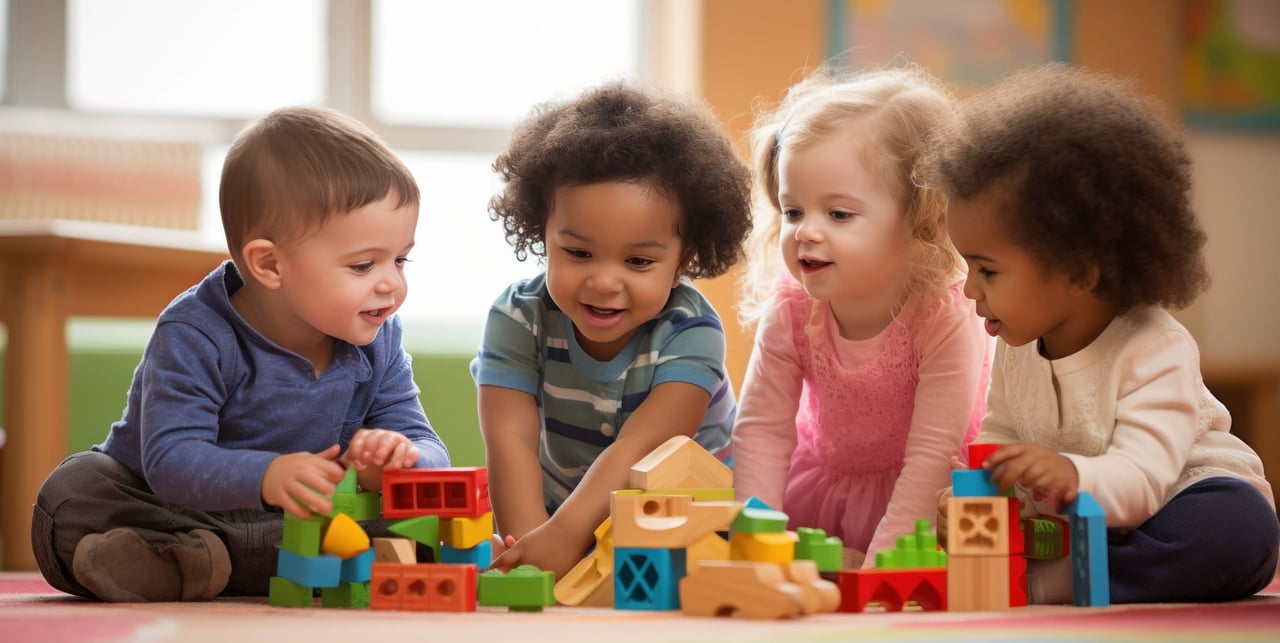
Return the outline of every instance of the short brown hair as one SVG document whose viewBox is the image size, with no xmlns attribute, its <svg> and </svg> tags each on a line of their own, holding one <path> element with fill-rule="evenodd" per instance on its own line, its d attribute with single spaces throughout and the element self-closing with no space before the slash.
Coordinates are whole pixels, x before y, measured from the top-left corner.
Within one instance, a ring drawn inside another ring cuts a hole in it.
<svg viewBox="0 0 1280 643">
<path fill-rule="evenodd" d="M 540 104 L 515 130 L 508 148 L 495 160 L 494 167 L 506 187 L 490 200 L 490 218 L 501 221 L 518 259 L 545 254 L 544 238 L 552 197 L 557 187 L 618 181 L 647 183 L 680 206 L 679 235 L 691 257 L 684 273 L 696 279 L 720 276 L 742 257 L 742 245 L 750 228 L 750 173 L 708 107 L 691 99 L 661 94 L 617 82 L 589 89 L 571 101 Z"/>
<path fill-rule="evenodd" d="M 1157 304 L 1175 308 L 1188 306 L 1209 283 L 1203 252 L 1206 239 L 1190 204 L 1190 160 L 1179 133 L 1163 118 L 1158 103 L 1119 79 L 1059 63 L 1024 69 L 964 103 L 959 128 L 938 147 L 930 164 L 932 177 L 955 199 L 970 199 L 989 192 L 1004 198 L 1000 221 L 1012 241 L 1033 255 L 1043 268 L 1081 279 L 1091 265 L 1100 271 L 1095 293 L 1124 311 L 1137 306 Z"/>
<path fill-rule="evenodd" d="M 399 158 L 368 128 L 356 120 L 331 109 L 312 107 L 290 107 L 276 110 L 242 131 L 232 144 L 224 162 L 219 191 L 220 210 L 229 252 L 237 260 L 245 243 L 259 237 L 283 245 L 324 224 L 333 215 L 348 212 L 380 200 L 394 190 L 401 207 L 419 202 L 418 184 Z"/>
</svg>

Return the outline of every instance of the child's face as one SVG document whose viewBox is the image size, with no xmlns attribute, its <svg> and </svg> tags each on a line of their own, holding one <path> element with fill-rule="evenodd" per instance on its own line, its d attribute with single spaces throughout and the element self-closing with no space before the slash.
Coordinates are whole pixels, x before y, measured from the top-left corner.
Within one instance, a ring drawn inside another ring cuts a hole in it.
<svg viewBox="0 0 1280 643">
<path fill-rule="evenodd" d="M 902 223 L 902 208 L 884 179 L 883 170 L 868 163 L 875 155 L 871 122 L 859 117 L 840 126 L 832 135 L 798 150 L 783 150 L 779 159 L 779 198 L 782 214 L 779 242 L 783 259 L 790 273 L 802 284 L 809 296 L 836 304 L 879 303 L 886 300 L 895 300 L 903 287 L 908 268 L 909 232 Z"/>
<path fill-rule="evenodd" d="M 556 188 L 546 226 L 547 285 L 551 297 L 573 323 L 579 345 L 596 360 L 606 361 L 617 355 L 641 325 L 657 316 L 664 307 L 681 274 L 684 246 L 676 231 L 680 214 L 679 205 L 647 185 L 624 182 L 609 182 Z"/>
<path fill-rule="evenodd" d="M 968 200 L 952 199 L 949 206 L 948 222 L 951 239 L 969 267 L 964 290 L 966 296 L 975 300 L 977 313 L 986 319 L 986 332 L 1002 339 L 1011 346 L 1021 346 L 1038 339 L 1044 340 L 1040 351 L 1050 359 L 1060 358 L 1080 350 L 1096 337 L 1086 314 L 1079 312 L 1090 308 L 1081 304 L 1090 296 L 1088 290 L 1074 283 L 1066 272 L 1045 270 L 1033 256 L 1011 241 L 1004 232 L 1000 220 L 1004 197 L 998 191 L 989 190 Z"/>
<path fill-rule="evenodd" d="M 398 196 L 390 193 L 386 198 L 348 213 L 332 216 L 322 228 L 280 249 L 281 284 L 278 292 L 295 318 L 293 326 L 298 341 L 305 342 L 315 333 L 340 339 L 355 345 L 365 345 L 373 341 L 382 324 L 403 304 L 408 289 L 403 271 L 406 257 L 413 245 L 418 213 L 418 204 L 397 207 Z"/>
</svg>

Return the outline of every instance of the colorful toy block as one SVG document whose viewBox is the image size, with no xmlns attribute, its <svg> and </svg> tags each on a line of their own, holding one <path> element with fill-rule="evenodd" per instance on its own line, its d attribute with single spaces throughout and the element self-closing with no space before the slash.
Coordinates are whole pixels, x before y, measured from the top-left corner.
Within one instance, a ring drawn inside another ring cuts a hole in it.
<svg viewBox="0 0 1280 643">
<path fill-rule="evenodd" d="M 880 569 L 908 569 L 945 567 L 947 553 L 937 548 L 936 536 L 932 532 L 932 523 L 927 519 L 920 519 L 916 521 L 914 533 L 899 537 L 893 549 L 877 552 L 875 556 L 875 568 Z"/>
<path fill-rule="evenodd" d="M 1069 555 L 1070 550 L 1070 530 L 1068 521 L 1054 516 L 1038 516 L 1024 520 L 1024 557 L 1032 559 L 1057 559 Z"/>
<path fill-rule="evenodd" d="M 730 530 L 735 533 L 768 533 L 785 531 L 787 527 L 788 517 L 785 513 L 771 509 L 764 509 L 744 506 L 730 526 Z"/>
<path fill-rule="evenodd" d="M 670 438 L 631 467 L 630 487 L 641 489 L 712 488 L 733 488 L 733 478 L 731 470 L 722 462 L 691 438 L 681 435 Z"/>
<path fill-rule="evenodd" d="M 1010 551 L 1009 540 L 1009 522 L 1008 497 L 952 497 L 947 499 L 948 511 L 948 554 L 950 558 L 965 556 L 1008 556 Z"/>
<path fill-rule="evenodd" d="M 614 603 L 613 588 L 614 558 L 613 554 L 612 519 L 607 517 L 597 528 L 594 533 L 596 544 L 592 551 L 557 582 L 554 587 L 554 595 L 559 604 L 604 607 L 612 607 Z"/>
<path fill-rule="evenodd" d="M 554 605 L 556 601 L 554 594 L 554 574 L 549 571 L 543 571 L 532 565 L 521 565 L 505 573 L 499 570 L 489 570 L 480 574 L 478 578 L 478 604 L 484 606 L 506 606 L 512 611 L 524 611 L 541 612 L 544 606 Z"/>
<path fill-rule="evenodd" d="M 971 443 L 967 446 L 968 464 L 968 469 L 973 470 L 980 470 L 987 457 L 1004 445 L 993 443 Z"/>
<path fill-rule="evenodd" d="M 284 607 L 312 607 L 314 603 L 314 592 L 313 588 L 301 585 L 281 576 L 272 576 L 269 582 L 269 590 L 268 603 L 273 606 Z"/>
<path fill-rule="evenodd" d="M 411 539 L 415 542 L 431 550 L 432 554 L 431 562 L 441 562 L 439 530 L 439 516 L 430 515 L 401 520 L 391 524 L 388 528 L 391 532 Z M 422 556 L 414 556 L 421 561 Z"/>
<path fill-rule="evenodd" d="M 370 549 L 370 540 L 368 535 L 355 520 L 345 514 L 337 514 L 330 521 L 323 534 L 320 548 L 323 553 L 333 555 L 343 559 L 350 558 Z"/>
<path fill-rule="evenodd" d="M 1010 555 L 1009 560 L 1009 607 L 1016 607 L 1027 606 L 1028 600 L 1027 559 L 1018 555 Z"/>
<path fill-rule="evenodd" d="M 840 591 L 836 583 L 823 579 L 815 563 L 809 560 L 797 560 L 781 566 L 783 574 L 787 581 L 796 585 L 801 589 L 803 594 L 802 613 L 807 614 L 833 612 L 838 608 L 841 597 Z"/>
<path fill-rule="evenodd" d="M 370 607 L 370 583 L 366 582 L 345 582 L 334 588 L 325 588 L 321 590 L 321 605 L 326 608 L 338 608 L 361 609 Z"/>
<path fill-rule="evenodd" d="M 695 502 L 688 496 L 656 495 L 614 495 L 611 500 L 612 531 L 615 547 L 685 548 L 699 541 L 708 533 L 726 530 L 741 510 L 741 504 L 731 501 Z"/>
<path fill-rule="evenodd" d="M 440 537 L 443 543 L 458 549 L 467 549 L 475 546 L 481 542 L 490 540 L 494 534 L 494 524 L 492 512 L 487 512 L 480 516 L 474 517 L 454 517 L 442 519 L 440 525 Z"/>
<path fill-rule="evenodd" d="M 370 587 L 370 608 L 377 610 L 394 610 L 464 612 L 476 611 L 477 567 L 468 564 L 456 565 L 435 563 L 410 565 L 390 563 L 373 563 Z"/>
<path fill-rule="evenodd" d="M 924 611 L 938 611 L 948 609 L 948 576 L 946 567 L 911 569 L 877 569 L 843 570 L 838 573 L 838 582 L 841 594 L 841 601 L 838 612 L 864 612 L 868 606 L 877 605 L 889 612 L 901 611 L 906 604 L 914 604 Z"/>
<path fill-rule="evenodd" d="M 690 496 L 695 501 L 734 501 L 734 490 L 730 488 L 697 488 L 683 489 L 673 488 L 671 489 L 624 489 L 613 491 L 617 495 L 673 495 Z"/>
<path fill-rule="evenodd" d="M 341 577 L 341 567 L 342 559 L 332 555 L 304 556 L 292 552 L 286 549 L 280 549 L 278 553 L 277 570 L 276 575 L 308 588 L 338 587 Z"/>
<path fill-rule="evenodd" d="M 732 557 L 730 543 L 717 533 L 713 532 L 706 534 L 697 542 L 686 548 L 687 558 L 687 564 L 686 569 L 687 573 L 692 573 L 700 563 L 710 560 L 728 560 Z"/>
<path fill-rule="evenodd" d="M 307 518 L 299 518 L 289 513 L 285 512 L 281 548 L 302 556 L 314 556 L 320 554 L 320 546 L 325 518 L 319 515 L 313 515 Z"/>
<path fill-rule="evenodd" d="M 1102 607 L 1110 605 L 1108 559 L 1108 542 L 1106 533 L 1105 514 L 1102 508 L 1088 492 L 1079 492 L 1075 500 L 1063 506 L 1062 513 L 1069 515 L 1070 546 L 1073 574 L 1073 601 L 1075 605 Z"/>
<path fill-rule="evenodd" d="M 748 560 L 758 562 L 788 563 L 795 559 L 795 548 L 798 537 L 795 532 L 753 533 L 741 532 L 731 532 L 730 539 L 730 560 Z"/>
<path fill-rule="evenodd" d="M 375 562 L 384 562 L 408 564 L 417 563 L 415 542 L 407 538 L 372 538 L 372 544 Z"/>
<path fill-rule="evenodd" d="M 752 619 L 780 619 L 801 615 L 806 600 L 804 590 L 797 585 L 787 580 L 780 565 L 747 561 L 709 561 L 699 566 L 695 573 L 681 580 L 679 584 L 679 606 L 683 614 L 691 616 L 715 617 L 736 616 Z"/>
<path fill-rule="evenodd" d="M 492 544 L 491 540 L 485 540 L 470 548 L 455 548 L 443 543 L 440 547 L 440 562 L 458 564 L 473 564 L 480 568 L 486 568 L 492 563 Z"/>
<path fill-rule="evenodd" d="M 657 610 L 680 610 L 679 595 L 679 582 L 686 574 L 687 566 L 685 549 L 626 548 L 614 546 L 614 600 L 616 609 Z M 704 565 L 711 564 L 716 561 L 707 561 Z"/>
<path fill-rule="evenodd" d="M 358 583 L 370 581 L 371 566 L 375 559 L 374 549 L 370 548 L 354 556 L 341 560 L 340 579 L 343 583 Z"/>
<path fill-rule="evenodd" d="M 434 515 L 443 518 L 480 516 L 492 510 L 489 497 L 487 469 L 483 467 L 456 467 L 435 469 L 406 469 L 385 471 L 383 475 L 382 504 L 382 515 L 387 518 L 405 518 L 428 515 Z"/>
<path fill-rule="evenodd" d="M 948 603 L 947 609 L 951 611 L 982 611 L 1007 609 L 1010 605 L 1010 556 L 1006 554 L 983 556 L 978 555 L 966 556 L 950 554 L 947 561 L 946 576 Z"/>
<path fill-rule="evenodd" d="M 1009 545 L 1009 552 L 1011 556 L 1022 556 L 1025 551 L 1025 535 L 1020 514 L 1021 512 L 1021 501 L 1016 497 L 1010 497 L 1007 504 L 1008 510 L 1008 517 L 1009 535 L 1008 539 Z"/>
<path fill-rule="evenodd" d="M 335 495 L 340 494 L 353 494 L 359 492 L 358 483 L 358 472 L 353 468 L 346 468 L 343 479 L 336 485 Z"/>
<path fill-rule="evenodd" d="M 795 546 L 795 560 L 814 560 L 820 572 L 836 572 L 840 570 L 842 563 L 842 542 L 840 538 L 833 536 L 827 536 L 824 530 L 815 528 L 801 527 L 797 529 L 798 540 Z"/>
<path fill-rule="evenodd" d="M 333 499 L 333 510 L 327 515 L 331 517 L 340 513 L 346 514 L 358 521 L 374 520 L 381 516 L 381 494 L 377 492 L 362 492 L 360 493 L 337 493 Z"/>
<path fill-rule="evenodd" d="M 954 470 L 951 472 L 952 478 L 952 488 L 954 497 L 992 497 L 1013 494 L 1012 489 L 1003 494 L 991 480 L 991 472 L 984 470 Z"/>
</svg>

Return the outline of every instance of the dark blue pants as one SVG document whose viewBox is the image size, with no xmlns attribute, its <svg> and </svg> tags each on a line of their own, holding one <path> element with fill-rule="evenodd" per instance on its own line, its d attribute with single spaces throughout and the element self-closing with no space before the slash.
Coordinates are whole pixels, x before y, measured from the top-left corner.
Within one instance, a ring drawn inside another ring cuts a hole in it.
<svg viewBox="0 0 1280 643">
<path fill-rule="evenodd" d="M 1275 573 L 1280 545 L 1280 522 L 1275 511 L 1262 494 L 1243 480 L 1227 477 L 1215 477 L 1195 483 L 1170 500 L 1162 509 L 1136 529 L 1128 532 L 1110 531 L 1108 548 L 1111 602 L 1116 603 L 1153 602 L 1207 602 L 1237 600 L 1254 595 L 1270 583 Z"/>
</svg>

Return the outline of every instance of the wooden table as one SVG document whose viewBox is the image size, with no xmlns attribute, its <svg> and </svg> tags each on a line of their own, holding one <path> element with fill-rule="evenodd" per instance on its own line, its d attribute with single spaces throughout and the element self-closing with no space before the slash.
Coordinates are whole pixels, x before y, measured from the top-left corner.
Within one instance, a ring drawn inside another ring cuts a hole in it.
<svg viewBox="0 0 1280 643">
<path fill-rule="evenodd" d="M 228 256 L 224 250 L 193 232 L 78 221 L 0 221 L 0 320 L 7 328 L 3 425 L 8 439 L 0 454 L 0 569 L 35 569 L 30 539 L 31 508 L 41 484 L 56 465 L 68 455 L 68 351 L 65 326 L 72 315 L 154 318 L 173 297 L 200 280 Z"/>
</svg>

